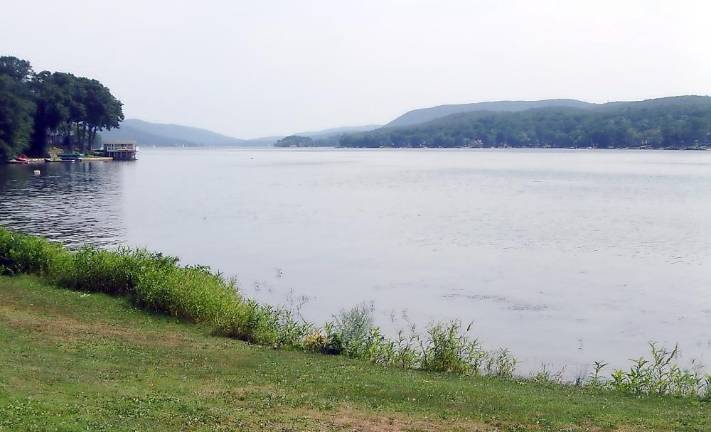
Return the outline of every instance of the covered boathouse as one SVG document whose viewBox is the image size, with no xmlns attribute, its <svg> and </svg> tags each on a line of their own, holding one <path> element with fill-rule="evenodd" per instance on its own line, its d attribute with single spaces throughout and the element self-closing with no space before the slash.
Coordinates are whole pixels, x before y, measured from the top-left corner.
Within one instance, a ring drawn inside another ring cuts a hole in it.
<svg viewBox="0 0 711 432">
<path fill-rule="evenodd" d="M 110 157 L 116 160 L 135 160 L 136 158 L 137 146 L 135 141 L 121 140 L 123 141 L 105 141 L 103 144 L 103 152 L 104 156 Z"/>
</svg>

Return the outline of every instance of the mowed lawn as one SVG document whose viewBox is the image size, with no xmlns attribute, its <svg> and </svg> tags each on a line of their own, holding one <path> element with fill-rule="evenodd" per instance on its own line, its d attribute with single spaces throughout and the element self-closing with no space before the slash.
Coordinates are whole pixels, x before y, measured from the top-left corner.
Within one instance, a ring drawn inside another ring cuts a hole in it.
<svg viewBox="0 0 711 432">
<path fill-rule="evenodd" d="M 54 288 L 33 277 L 0 278 L 0 431 L 179 431 L 183 430 L 348 431 L 430 431 L 434 430 L 489 431 L 711 431 L 711 403 L 670 398 L 637 398 L 609 392 L 519 380 L 465 377 L 386 368 L 344 358 L 275 350 L 211 335 L 207 328 L 135 309 L 126 299 Z"/>
</svg>

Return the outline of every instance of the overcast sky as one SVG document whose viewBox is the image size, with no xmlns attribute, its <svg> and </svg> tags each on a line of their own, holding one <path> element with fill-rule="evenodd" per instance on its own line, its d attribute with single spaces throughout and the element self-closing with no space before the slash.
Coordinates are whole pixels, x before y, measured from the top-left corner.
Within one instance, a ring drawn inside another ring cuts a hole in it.
<svg viewBox="0 0 711 432">
<path fill-rule="evenodd" d="M 711 1 L 616 1 L 392 0 L 321 0 L 81 1 L 17 1 L 3 1 L 0 14 L 0 55 L 13 55 L 30 60 L 36 70 L 64 71 L 99 79 L 123 102 L 126 117 L 203 127 L 230 135 L 247 138 L 342 126 L 387 122 L 407 110 L 441 104 L 511 99 L 575 98 L 596 102 L 638 99 L 685 94 L 711 94 Z"/>
</svg>

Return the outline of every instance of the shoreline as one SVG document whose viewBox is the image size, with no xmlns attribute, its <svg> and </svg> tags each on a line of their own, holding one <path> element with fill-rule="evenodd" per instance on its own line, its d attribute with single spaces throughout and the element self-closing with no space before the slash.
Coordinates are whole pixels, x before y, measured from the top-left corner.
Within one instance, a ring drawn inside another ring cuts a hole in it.
<svg viewBox="0 0 711 432">
<path fill-rule="evenodd" d="M 469 334 L 470 327 L 457 320 L 434 323 L 423 333 L 399 333 L 395 339 L 389 338 L 373 323 L 366 306 L 358 306 L 335 315 L 333 321 L 318 325 L 301 320 L 290 310 L 259 303 L 243 295 L 233 282 L 203 266 L 180 266 L 177 259 L 141 249 L 121 249 L 116 251 L 87 248 L 74 251 L 40 237 L 17 233 L 0 227 L 0 270 L 7 274 L 33 274 L 61 287 L 87 292 L 102 292 L 127 297 L 144 309 L 211 326 L 214 334 L 275 348 L 349 357 L 382 366 L 408 370 L 451 373 L 468 376 L 490 376 L 515 380 L 541 380 L 559 385 L 601 388 L 608 391 L 634 394 L 638 396 L 669 395 L 693 399 L 711 400 L 711 374 L 705 374 L 702 369 L 687 370 L 677 365 L 678 347 L 666 348 L 650 343 L 651 363 L 647 360 L 633 361 L 630 369 L 605 370 L 606 362 L 592 362 L 593 373 L 570 382 L 545 367 L 529 377 L 522 376 L 516 372 L 517 360 L 507 348 L 484 350 L 477 337 Z M 640 382 L 638 374 L 643 374 L 646 378 Z"/>
<path fill-rule="evenodd" d="M 26 162 L 6 161 L 6 165 L 37 165 L 49 163 L 62 163 L 85 162 L 102 162 L 115 161 L 113 157 L 97 156 L 93 157 L 89 156 L 90 157 L 82 157 L 75 160 L 63 160 L 59 159 L 41 158 L 28 158 Z"/>
</svg>

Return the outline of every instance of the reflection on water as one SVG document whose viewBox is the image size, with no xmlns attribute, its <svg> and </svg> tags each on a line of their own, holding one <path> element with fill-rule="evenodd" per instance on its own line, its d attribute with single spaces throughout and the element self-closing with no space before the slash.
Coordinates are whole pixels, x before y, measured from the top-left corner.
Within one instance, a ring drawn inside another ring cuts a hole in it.
<svg viewBox="0 0 711 432">
<path fill-rule="evenodd" d="M 179 256 L 184 263 L 206 264 L 238 278 L 241 289 L 263 301 L 278 303 L 309 298 L 302 311 L 306 318 L 321 322 L 340 309 L 364 302 L 374 302 L 377 322 L 391 328 L 413 322 L 421 328 L 431 321 L 457 318 L 474 322 L 474 330 L 487 347 L 507 346 L 522 360 L 523 370 L 540 368 L 540 364 L 568 365 L 568 374 L 575 375 L 596 359 L 626 367 L 627 359 L 645 354 L 647 341 L 655 340 L 668 346 L 679 342 L 685 359 L 711 360 L 711 152 L 487 150 L 249 150 L 144 151 L 136 163 L 87 163 L 46 165 L 40 177 L 32 177 L 32 167 L 0 166 L 0 223 L 26 231 L 43 234 L 76 246 L 86 241 L 102 246 L 120 244 L 145 247 Z"/>
<path fill-rule="evenodd" d="M 25 232 L 42 235 L 51 239 L 60 241 L 71 247 L 89 244 L 101 247 L 118 245 L 125 235 L 125 231 L 121 214 L 121 186 L 120 167 L 116 164 L 101 162 L 84 162 L 82 163 L 53 163 L 34 166 L 11 165 L 0 168 L 0 224 Z M 38 177 L 32 172 L 38 168 L 41 173 Z"/>
</svg>

